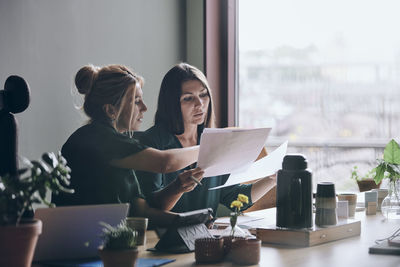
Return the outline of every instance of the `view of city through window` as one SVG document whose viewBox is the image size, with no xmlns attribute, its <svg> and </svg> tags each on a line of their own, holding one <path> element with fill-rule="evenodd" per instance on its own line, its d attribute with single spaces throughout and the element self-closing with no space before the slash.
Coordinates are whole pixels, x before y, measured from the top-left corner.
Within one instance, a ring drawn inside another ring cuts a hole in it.
<svg viewBox="0 0 400 267">
<path fill-rule="evenodd" d="M 285 140 L 289 140 L 289 153 L 298 152 L 305 155 L 313 172 L 314 185 L 320 181 L 334 181 L 338 191 L 357 191 L 357 185 L 350 177 L 351 169 L 356 165 L 362 175 L 374 167 L 377 158 L 382 156 L 384 146 L 391 138 L 400 136 L 400 37 L 398 33 L 400 2 L 393 0 L 340 0 L 330 1 L 308 0 L 299 1 L 293 0 L 255 0 L 249 1 L 239 0 L 238 42 L 239 56 L 238 121 L 240 127 L 272 127 L 272 132 L 266 143 L 271 150 Z"/>
</svg>

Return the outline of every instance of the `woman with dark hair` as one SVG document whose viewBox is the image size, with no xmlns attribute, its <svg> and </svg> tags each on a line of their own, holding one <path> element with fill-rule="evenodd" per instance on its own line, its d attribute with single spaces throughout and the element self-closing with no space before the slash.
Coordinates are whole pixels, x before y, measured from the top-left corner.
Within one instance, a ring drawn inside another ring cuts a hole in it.
<svg viewBox="0 0 400 267">
<path fill-rule="evenodd" d="M 213 127 L 213 105 L 210 87 L 204 74 L 198 69 L 186 63 L 180 63 L 168 71 L 162 81 L 158 101 L 157 111 L 155 117 L 155 125 L 141 135 L 140 140 L 147 145 L 162 150 L 188 147 L 199 144 L 200 138 L 204 128 Z M 207 178 L 202 180 L 203 186 L 199 186 L 189 193 L 175 192 L 172 186 L 178 175 L 193 166 L 189 166 L 184 169 L 170 173 L 138 172 L 138 177 L 144 194 L 155 201 L 150 204 L 158 208 L 180 212 L 206 208 L 212 208 L 215 213 L 219 203 L 229 207 L 232 201 L 236 199 L 239 193 L 247 195 L 250 201 L 246 209 L 276 185 L 275 177 L 264 178 L 253 184 L 245 185 L 236 185 L 217 190 L 208 190 L 209 188 L 222 185 L 227 181 L 228 175 Z M 161 199 L 165 201 L 156 201 Z"/>
<path fill-rule="evenodd" d="M 158 150 L 147 146 L 141 143 L 130 134 L 139 129 L 144 113 L 147 109 L 142 97 L 143 78 L 136 74 L 127 67 L 120 65 L 109 65 L 102 68 L 90 65 L 80 68 L 75 77 L 75 83 L 79 93 L 84 94 L 85 98 L 83 107 L 85 112 L 90 119 L 89 123 L 76 130 L 62 147 L 62 154 L 66 158 L 71 169 L 71 187 L 75 189 L 75 194 L 54 196 L 54 202 L 59 205 L 76 205 L 127 202 L 132 205 L 128 216 L 138 216 L 147 217 L 156 224 L 167 224 L 175 218 L 174 214 L 162 211 L 149 207 L 143 197 L 134 170 L 150 171 L 163 173 L 176 171 L 185 167 L 196 161 L 198 156 L 198 146 L 192 146 L 182 149 Z M 186 192 L 192 190 L 196 185 L 191 176 L 201 180 L 203 172 L 198 168 L 181 173 L 172 186 L 176 192 Z M 164 201 L 161 197 L 157 201 Z"/>
</svg>

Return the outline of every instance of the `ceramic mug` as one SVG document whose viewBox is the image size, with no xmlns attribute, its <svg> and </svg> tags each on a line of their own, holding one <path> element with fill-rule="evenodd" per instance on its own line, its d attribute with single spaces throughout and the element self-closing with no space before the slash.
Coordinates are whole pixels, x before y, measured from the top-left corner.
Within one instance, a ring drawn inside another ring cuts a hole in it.
<svg viewBox="0 0 400 267">
<path fill-rule="evenodd" d="M 328 182 L 322 182 L 317 184 L 316 205 L 315 225 L 319 226 L 323 226 L 322 227 L 326 226 L 335 225 L 337 224 L 336 201 L 336 196 L 334 183 Z"/>
<path fill-rule="evenodd" d="M 343 201 L 347 200 L 348 202 L 348 212 L 349 212 L 348 216 L 350 217 L 354 217 L 355 215 L 357 198 L 357 194 L 353 193 L 344 193 L 342 194 L 338 194 L 338 196 L 337 196 L 339 201 Z"/>
</svg>

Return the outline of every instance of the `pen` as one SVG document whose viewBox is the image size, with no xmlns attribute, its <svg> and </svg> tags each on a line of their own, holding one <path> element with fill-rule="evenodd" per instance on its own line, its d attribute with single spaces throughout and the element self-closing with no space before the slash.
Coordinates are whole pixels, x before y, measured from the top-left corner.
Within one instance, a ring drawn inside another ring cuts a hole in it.
<svg viewBox="0 0 400 267">
<path fill-rule="evenodd" d="M 202 186 L 202 183 L 195 178 L 194 176 L 190 176 L 189 178 L 191 179 L 196 183 L 201 186 Z"/>
</svg>

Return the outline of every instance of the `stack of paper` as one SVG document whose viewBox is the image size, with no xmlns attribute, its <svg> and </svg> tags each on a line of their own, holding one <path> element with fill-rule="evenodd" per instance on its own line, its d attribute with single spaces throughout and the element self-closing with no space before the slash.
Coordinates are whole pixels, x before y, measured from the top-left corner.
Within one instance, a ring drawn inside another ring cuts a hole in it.
<svg viewBox="0 0 400 267">
<path fill-rule="evenodd" d="M 204 177 L 216 176 L 226 174 L 231 174 L 225 185 L 213 188 L 215 189 L 264 177 L 271 175 L 281 168 L 283 158 L 286 153 L 287 145 L 287 141 L 282 144 L 279 148 L 266 157 L 256 162 L 255 161 L 262 149 L 270 132 L 271 128 L 245 129 L 220 129 L 206 128 L 201 136 L 199 157 L 197 166 L 204 170 Z"/>
</svg>

